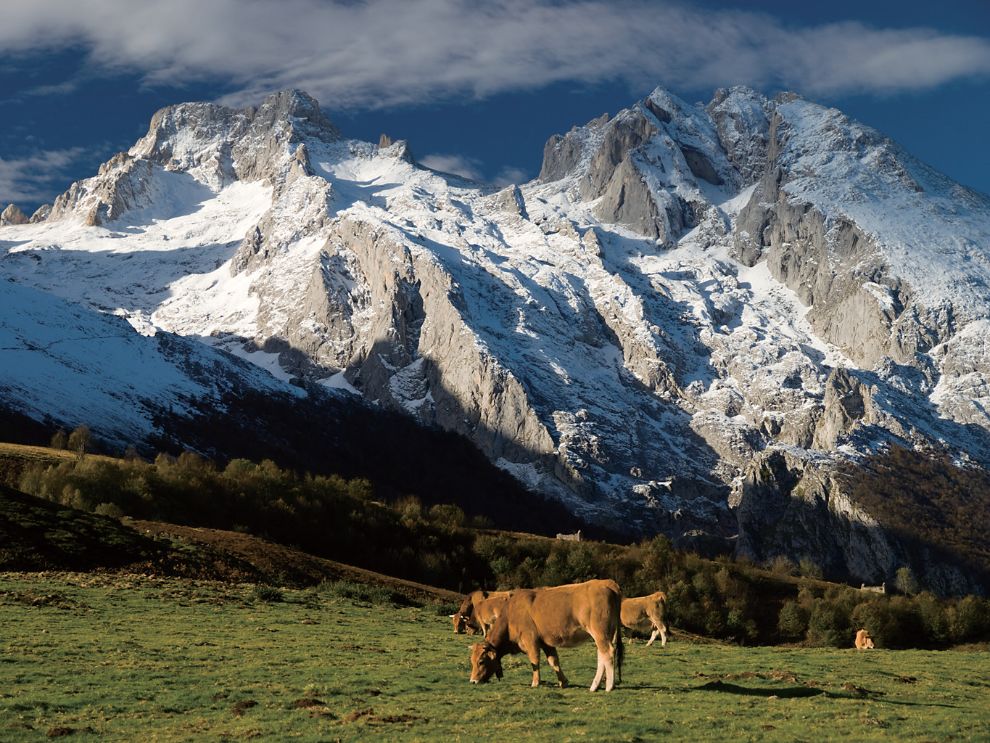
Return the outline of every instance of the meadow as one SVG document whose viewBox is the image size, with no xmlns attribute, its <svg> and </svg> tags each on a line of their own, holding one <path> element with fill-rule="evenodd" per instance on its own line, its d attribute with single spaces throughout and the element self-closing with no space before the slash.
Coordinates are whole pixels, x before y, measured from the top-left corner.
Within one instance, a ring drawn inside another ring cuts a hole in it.
<svg viewBox="0 0 990 743">
<path fill-rule="evenodd" d="M 827 739 L 982 740 L 990 738 L 990 653 L 983 649 L 935 651 L 749 647 L 693 642 L 676 635 L 665 649 L 628 641 L 622 686 L 610 694 L 587 691 L 596 663 L 591 644 L 561 651 L 561 664 L 575 686 L 558 690 L 545 663 L 543 687 L 530 690 L 527 663 L 520 655 L 505 659 L 505 680 L 475 687 L 467 682 L 469 637 L 453 635 L 443 603 L 413 606 L 383 588 L 334 582 L 306 590 L 153 577 L 68 573 L 4 573 L 0 575 L 0 740 L 38 740 L 70 734 L 73 740 L 299 739 L 304 740 L 472 740 L 496 738 L 511 740 L 816 740 Z"/>
</svg>

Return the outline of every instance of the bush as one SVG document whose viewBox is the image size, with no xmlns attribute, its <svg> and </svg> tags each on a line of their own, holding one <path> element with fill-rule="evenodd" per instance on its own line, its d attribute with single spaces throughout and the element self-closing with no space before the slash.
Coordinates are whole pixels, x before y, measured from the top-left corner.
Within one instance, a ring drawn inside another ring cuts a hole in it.
<svg viewBox="0 0 990 743">
<path fill-rule="evenodd" d="M 256 600 L 268 603 L 281 603 L 284 599 L 284 595 L 282 591 L 277 588 L 266 585 L 258 585 L 254 587 L 253 596 Z"/>
<path fill-rule="evenodd" d="M 80 425 L 69 434 L 67 441 L 67 448 L 81 455 L 89 451 L 91 446 L 91 432 L 87 425 Z"/>
<path fill-rule="evenodd" d="M 800 559 L 798 565 L 798 572 L 800 576 L 821 580 L 823 577 L 823 572 L 820 566 L 812 558 L 805 556 Z"/>
<path fill-rule="evenodd" d="M 120 507 L 113 503 L 104 502 L 97 505 L 94 510 L 95 514 L 116 518 L 120 518 L 124 516 L 124 513 Z"/>
<path fill-rule="evenodd" d="M 904 566 L 895 571 L 895 588 L 900 592 L 907 595 L 913 595 L 919 592 L 920 586 L 918 581 L 910 567 Z"/>
<path fill-rule="evenodd" d="M 969 642 L 986 638 L 990 633 L 990 600 L 973 596 L 965 596 L 947 611 L 948 630 L 951 640 L 956 643 Z"/>
<path fill-rule="evenodd" d="M 848 615 L 842 606 L 832 602 L 825 598 L 815 600 L 808 622 L 807 639 L 812 645 L 839 647 L 844 647 L 851 644 L 852 632 Z"/>
<path fill-rule="evenodd" d="M 805 637 L 808 627 L 808 611 L 795 601 L 785 601 L 780 610 L 777 627 L 782 638 L 790 640 L 799 640 Z"/>
<path fill-rule="evenodd" d="M 792 576 L 797 574 L 798 569 L 793 560 L 784 555 L 777 555 L 768 563 L 768 569 L 774 574 L 780 576 Z"/>
<path fill-rule="evenodd" d="M 68 446 L 68 435 L 65 430 L 60 428 L 55 433 L 52 437 L 50 444 L 51 448 L 62 450 L 66 449 Z"/>
<path fill-rule="evenodd" d="M 323 582 L 319 588 L 320 592 L 330 596 L 373 605 L 408 605 L 408 600 L 403 596 L 381 585 L 375 584 L 361 584 L 343 580 Z"/>
</svg>

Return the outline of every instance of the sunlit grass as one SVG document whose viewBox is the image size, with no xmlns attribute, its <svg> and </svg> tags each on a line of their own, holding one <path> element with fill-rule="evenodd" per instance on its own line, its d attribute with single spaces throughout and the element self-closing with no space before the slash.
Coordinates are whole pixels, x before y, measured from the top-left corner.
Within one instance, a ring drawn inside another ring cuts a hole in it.
<svg viewBox="0 0 990 743">
<path fill-rule="evenodd" d="M 527 662 L 518 656 L 506 660 L 504 681 L 477 687 L 468 684 L 467 648 L 473 638 L 453 635 L 444 607 L 404 607 L 367 603 L 358 591 L 280 589 L 280 596 L 254 587 L 113 576 L 0 574 L 0 740 L 35 739 L 71 730 L 74 739 L 173 740 L 261 737 L 266 739 L 353 740 L 372 738 L 437 740 L 520 739 L 591 740 L 723 739 L 740 740 L 903 739 L 990 739 L 990 652 L 873 651 L 728 647 L 671 642 L 666 649 L 629 643 L 622 684 L 615 692 L 591 694 L 587 689 L 596 668 L 593 646 L 561 650 L 561 663 L 575 686 L 561 691 L 549 683 L 553 675 L 544 662 L 544 687 L 530 690 Z"/>
</svg>

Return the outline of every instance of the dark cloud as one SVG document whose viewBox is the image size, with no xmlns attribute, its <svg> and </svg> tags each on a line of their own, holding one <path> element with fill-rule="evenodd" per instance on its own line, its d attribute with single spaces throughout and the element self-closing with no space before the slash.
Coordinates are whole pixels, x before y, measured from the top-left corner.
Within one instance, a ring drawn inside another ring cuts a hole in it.
<svg viewBox="0 0 990 743">
<path fill-rule="evenodd" d="M 0 158 L 0 204 L 4 205 L 11 202 L 23 204 L 34 204 L 49 200 L 64 187 L 68 174 L 87 150 L 78 147 L 67 149 L 40 151 L 25 157 L 13 159 Z"/>
</svg>

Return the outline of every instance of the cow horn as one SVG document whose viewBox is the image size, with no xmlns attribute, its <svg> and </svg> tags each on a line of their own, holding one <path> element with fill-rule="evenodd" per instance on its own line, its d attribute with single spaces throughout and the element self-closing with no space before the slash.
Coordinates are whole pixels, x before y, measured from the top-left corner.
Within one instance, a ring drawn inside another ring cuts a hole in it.
<svg viewBox="0 0 990 743">
<path fill-rule="evenodd" d="M 453 618 L 457 615 L 455 614 L 457 613 L 448 615 L 449 618 Z"/>
</svg>

